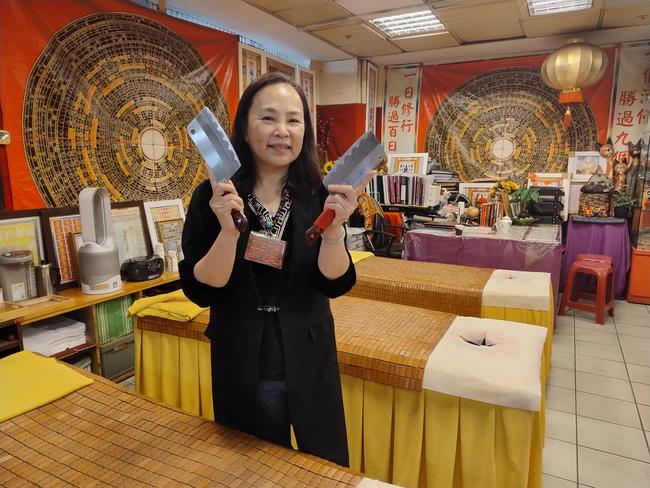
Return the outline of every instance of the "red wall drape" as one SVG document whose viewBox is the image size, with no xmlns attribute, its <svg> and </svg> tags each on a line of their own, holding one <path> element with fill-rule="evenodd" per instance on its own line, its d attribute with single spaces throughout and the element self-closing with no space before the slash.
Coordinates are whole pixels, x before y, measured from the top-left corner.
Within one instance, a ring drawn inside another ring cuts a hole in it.
<svg viewBox="0 0 650 488">
<path fill-rule="evenodd" d="M 422 73 L 418 122 L 417 147 L 419 151 L 424 150 L 424 140 L 428 126 L 438 107 L 447 97 L 451 93 L 472 77 L 501 68 L 510 67 L 517 67 L 540 68 L 546 56 L 532 56 L 453 64 L 446 65 L 424 66 Z M 609 62 L 605 75 L 597 84 L 584 90 L 585 100 L 590 106 L 595 116 L 600 142 L 606 139 L 611 98 L 615 49 L 605 49 Z"/>
<path fill-rule="evenodd" d="M 238 100 L 238 57 L 236 36 L 200 26 L 153 11 L 123 0 L 58 0 L 54 2 L 45 2 L 41 0 L 1 0 L 0 6 L 0 103 L 3 108 L 2 126 L 11 132 L 12 142 L 7 148 L 10 188 L 4 191 L 13 195 L 13 208 L 18 209 L 44 207 L 44 203 L 33 181 L 25 155 L 22 132 L 22 116 L 25 88 L 33 66 L 53 35 L 67 24 L 82 17 L 99 12 L 126 12 L 150 18 L 168 27 L 195 47 L 201 54 L 207 65 L 214 73 L 228 106 L 232 121 Z"/>
<path fill-rule="evenodd" d="M 366 104 L 362 103 L 353 103 L 349 104 L 325 105 L 317 105 L 317 119 L 320 120 L 332 119 L 332 137 L 328 146 L 328 160 L 334 160 L 340 157 L 365 131 Z"/>
</svg>

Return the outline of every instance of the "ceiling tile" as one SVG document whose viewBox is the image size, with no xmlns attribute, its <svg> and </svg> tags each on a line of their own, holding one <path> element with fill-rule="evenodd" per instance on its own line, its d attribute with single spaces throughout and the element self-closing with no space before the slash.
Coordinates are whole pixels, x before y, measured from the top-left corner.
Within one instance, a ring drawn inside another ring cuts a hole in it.
<svg viewBox="0 0 650 488">
<path fill-rule="evenodd" d="M 429 8 L 420 0 L 337 0 L 337 3 L 357 15 L 362 15 L 374 12 L 401 9 L 407 7 L 421 7 L 424 9 Z M 391 15 L 390 12 L 384 15 Z"/>
<path fill-rule="evenodd" d="M 399 48 L 387 41 L 381 40 L 379 41 L 367 42 L 349 45 L 341 48 L 354 55 L 361 57 L 380 56 L 390 54 L 397 54 L 401 52 Z"/>
<path fill-rule="evenodd" d="M 384 39 L 369 27 L 363 24 L 358 23 L 352 24 L 338 25 L 334 27 L 325 28 L 312 31 L 313 34 L 327 41 L 337 45 L 344 45 L 357 44 L 367 42 L 376 42 Z"/>
<path fill-rule="evenodd" d="M 512 1 L 502 2 L 483 4 L 476 6 L 440 8 L 433 11 L 436 15 L 450 31 L 463 41 L 472 42 L 521 37 L 525 34 L 520 25 L 516 8 Z"/>
<path fill-rule="evenodd" d="M 591 30 L 597 29 L 600 13 L 599 9 L 590 9 L 583 11 L 559 14 L 529 17 L 523 19 L 522 24 L 525 34 L 529 37 L 539 37 Z"/>
<path fill-rule="evenodd" d="M 602 23 L 602 28 L 623 27 L 641 25 L 650 25 L 650 2 L 645 1 L 643 5 L 628 6 L 624 7 L 606 8 Z"/>
<path fill-rule="evenodd" d="M 391 41 L 402 49 L 409 52 L 458 46 L 460 44 L 448 33 L 438 33 L 430 35 L 399 39 L 394 39 Z"/>
<path fill-rule="evenodd" d="M 307 25 L 339 18 L 344 18 L 350 16 L 349 12 L 338 6 L 330 2 L 322 2 L 317 4 L 309 6 L 308 8 L 300 7 L 293 8 L 286 10 L 276 11 L 275 15 L 295 26 L 303 26 Z"/>
<path fill-rule="evenodd" d="M 272 12 L 304 6 L 309 6 L 315 4 L 322 3 L 323 0 L 243 0 L 248 4 L 259 7 L 265 10 Z"/>
</svg>

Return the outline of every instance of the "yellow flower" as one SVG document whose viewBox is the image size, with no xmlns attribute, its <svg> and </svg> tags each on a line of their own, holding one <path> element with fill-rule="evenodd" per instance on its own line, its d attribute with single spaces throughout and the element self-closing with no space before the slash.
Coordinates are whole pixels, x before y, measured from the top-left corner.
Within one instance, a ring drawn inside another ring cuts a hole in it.
<svg viewBox="0 0 650 488">
<path fill-rule="evenodd" d="M 334 162 L 334 161 L 329 160 L 331 161 L 327 161 L 323 166 L 323 174 L 326 175 L 330 172 L 333 167 L 335 163 Z"/>
</svg>

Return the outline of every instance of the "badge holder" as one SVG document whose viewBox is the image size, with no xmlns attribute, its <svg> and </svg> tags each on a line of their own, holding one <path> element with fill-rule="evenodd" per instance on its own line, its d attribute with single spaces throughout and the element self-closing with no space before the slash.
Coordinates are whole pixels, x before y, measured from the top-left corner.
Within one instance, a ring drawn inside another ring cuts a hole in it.
<svg viewBox="0 0 650 488">
<path fill-rule="evenodd" d="M 263 233 L 251 231 L 249 237 L 244 256 L 247 260 L 270 266 L 278 269 L 282 269 L 286 248 L 286 241 L 278 238 L 271 237 Z"/>
</svg>

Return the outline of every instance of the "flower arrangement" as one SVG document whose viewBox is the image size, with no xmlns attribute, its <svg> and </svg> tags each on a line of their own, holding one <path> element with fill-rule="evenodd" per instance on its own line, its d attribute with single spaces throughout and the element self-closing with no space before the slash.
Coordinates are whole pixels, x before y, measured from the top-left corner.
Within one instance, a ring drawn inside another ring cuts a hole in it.
<svg viewBox="0 0 650 488">
<path fill-rule="evenodd" d="M 497 182 L 495 186 L 490 189 L 490 197 L 495 198 L 502 190 L 506 190 L 508 193 L 512 193 L 520 189 L 520 185 L 517 182 L 507 179 L 501 180 Z"/>
</svg>

